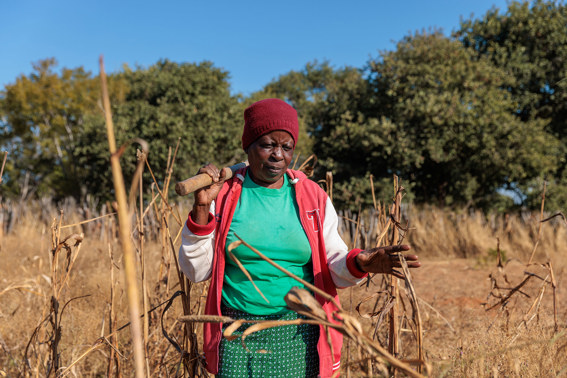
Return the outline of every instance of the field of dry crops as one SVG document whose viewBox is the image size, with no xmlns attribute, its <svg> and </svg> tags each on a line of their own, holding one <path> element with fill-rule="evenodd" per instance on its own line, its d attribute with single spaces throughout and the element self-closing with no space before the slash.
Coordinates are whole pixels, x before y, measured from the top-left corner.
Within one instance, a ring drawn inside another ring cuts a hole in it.
<svg viewBox="0 0 567 378">
<path fill-rule="evenodd" d="M 540 377 L 565 375 L 567 371 L 567 296 L 565 291 L 567 240 L 567 227 L 561 215 L 543 223 L 541 213 L 491 217 L 475 212 L 454 213 L 434 208 L 414 208 L 407 206 L 402 209 L 406 238 L 422 261 L 423 267 L 412 272 L 412 281 L 417 299 L 411 301 L 409 289 L 400 282 L 398 316 L 399 359 L 415 367 L 421 365 L 423 374 L 437 377 L 504 376 Z M 67 202 L 56 209 L 46 201 L 26 204 L 5 203 L 1 209 L 0 260 L 0 376 L 76 376 L 133 376 L 134 366 L 131 339 L 128 314 L 120 245 L 117 239 L 116 218 L 109 206 L 80 206 Z M 183 323 L 178 320 L 184 314 L 201 315 L 206 285 L 180 285 L 175 256 L 179 243 L 179 229 L 190 205 L 186 202 L 169 208 L 158 200 L 134 215 L 132 237 L 136 246 L 138 281 L 143 299 L 140 306 L 149 315 L 142 317 L 147 374 L 153 376 L 187 376 L 203 374 L 199 360 L 201 331 L 199 323 Z M 340 292 L 343 308 L 362 325 L 363 332 L 385 348 L 389 342 L 388 316 L 384 316 L 388 300 L 388 282 L 376 275 L 369 283 Z M 356 338 L 344 344 L 342 371 L 343 376 L 376 376 L 389 373 L 380 355 Z M 383 215 L 373 210 L 362 214 L 343 214 L 341 232 L 349 245 L 372 246 L 385 224 Z M 422 334 L 422 360 L 418 358 L 416 335 L 419 328 Z M 420 320 L 416 324 L 415 307 L 417 302 Z M 144 225 L 141 233 L 139 226 L 141 217 Z"/>
</svg>

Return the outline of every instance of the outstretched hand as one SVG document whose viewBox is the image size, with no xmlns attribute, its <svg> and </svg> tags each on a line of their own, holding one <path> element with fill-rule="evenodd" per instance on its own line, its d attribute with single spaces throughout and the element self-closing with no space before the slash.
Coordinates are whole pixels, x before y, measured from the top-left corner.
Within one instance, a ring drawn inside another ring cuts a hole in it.
<svg viewBox="0 0 567 378">
<path fill-rule="evenodd" d="M 387 246 L 374 248 L 360 252 L 356 257 L 356 261 L 361 270 L 370 273 L 376 273 L 391 274 L 402 279 L 404 278 L 404 274 L 394 269 L 402 267 L 400 261 L 398 254 L 411 249 L 410 245 L 400 245 L 398 246 Z M 417 255 L 404 254 L 409 269 L 410 268 L 417 268 L 421 266 Z"/>
</svg>

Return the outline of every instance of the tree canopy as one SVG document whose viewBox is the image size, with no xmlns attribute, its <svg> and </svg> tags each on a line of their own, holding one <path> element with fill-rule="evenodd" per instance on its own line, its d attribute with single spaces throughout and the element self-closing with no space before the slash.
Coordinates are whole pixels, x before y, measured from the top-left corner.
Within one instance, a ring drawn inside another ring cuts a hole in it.
<svg viewBox="0 0 567 378">
<path fill-rule="evenodd" d="M 567 143 L 567 6 L 561 2 L 536 0 L 531 3 L 514 1 L 509 4 L 508 9 L 503 12 L 493 9 L 487 12 L 482 18 L 463 21 L 460 30 L 455 33 L 455 37 L 466 47 L 474 52 L 478 59 L 487 58 L 495 65 L 514 78 L 516 82 L 506 88 L 517 103 L 516 115 L 523 121 L 538 120 L 546 124 L 545 128 L 547 132 L 561 141 L 560 150 L 550 148 L 546 157 L 556 165 L 554 172 L 540 172 L 529 185 L 522 185 L 522 192 L 534 206 L 540 199 L 536 187 L 540 187 L 543 177 L 551 183 L 546 202 L 550 207 L 559 208 L 567 202 Z"/>
<path fill-rule="evenodd" d="M 544 131 L 545 122 L 530 119 L 523 120 L 515 115 L 517 103 L 506 87 L 515 86 L 515 78 L 485 59 L 472 59 L 470 50 L 464 49 L 461 44 L 437 33 L 409 36 L 398 44 L 396 51 L 383 55 L 381 59 L 370 62 L 370 84 L 376 100 L 374 109 L 369 115 L 380 115 L 378 131 L 390 146 L 381 146 L 382 151 L 377 154 L 379 163 L 415 183 L 414 194 L 419 202 L 438 202 L 442 204 L 471 204 L 476 206 L 489 199 L 501 188 L 522 184 L 541 173 L 549 172 L 554 166 L 545 156 L 551 150 L 557 150 L 558 145 L 555 139 Z M 387 164 L 382 160 L 385 156 L 388 160 Z M 369 169 L 376 164 L 370 163 Z"/>
<path fill-rule="evenodd" d="M 56 59 L 46 59 L 33 65 L 34 71 L 28 76 L 19 76 L 13 84 L 7 85 L 0 102 L 0 110 L 2 114 L 1 137 L 3 148 L 8 151 L 10 157 L 6 173 L 8 177 L 6 181 L 8 192 L 25 196 L 30 191 L 42 195 L 68 195 L 79 196 L 81 180 L 89 173 L 83 171 L 74 158 L 75 150 L 84 130 L 86 120 L 97 113 L 97 100 L 100 95 L 99 84 L 83 68 L 71 69 L 63 68 L 59 74 L 54 70 L 57 65 Z"/>
</svg>

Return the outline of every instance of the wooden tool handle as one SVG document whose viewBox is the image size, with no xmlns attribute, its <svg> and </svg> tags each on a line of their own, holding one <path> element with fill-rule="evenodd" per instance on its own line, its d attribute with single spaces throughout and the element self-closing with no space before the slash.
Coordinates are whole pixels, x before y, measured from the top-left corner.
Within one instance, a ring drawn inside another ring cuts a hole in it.
<svg viewBox="0 0 567 378">
<path fill-rule="evenodd" d="M 210 185 L 213 183 L 212 179 L 207 173 L 202 173 L 180 182 L 175 185 L 175 190 L 178 195 L 183 196 Z M 225 181 L 233 177 L 234 172 L 238 170 L 247 166 L 247 162 L 243 162 L 232 166 L 223 168 L 224 174 L 225 174 L 224 179 Z"/>
</svg>

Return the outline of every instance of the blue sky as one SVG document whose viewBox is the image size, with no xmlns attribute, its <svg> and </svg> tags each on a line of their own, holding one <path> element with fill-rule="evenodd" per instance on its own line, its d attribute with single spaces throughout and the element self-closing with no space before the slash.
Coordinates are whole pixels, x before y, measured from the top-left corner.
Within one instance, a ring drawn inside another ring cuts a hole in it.
<svg viewBox="0 0 567 378">
<path fill-rule="evenodd" d="M 163 58 L 178 62 L 198 62 L 208 60 L 229 72 L 232 92 L 247 95 L 260 89 L 273 79 L 292 70 L 301 70 L 307 62 L 328 60 L 335 68 L 346 66 L 363 67 L 370 58 L 377 57 L 380 51 L 394 50 L 396 42 L 413 32 L 434 27 L 442 29 L 446 35 L 458 28 L 461 18 L 480 18 L 494 6 L 504 11 L 507 7 L 507 0 L 435 0 L 299 1 L 293 0 L 285 1 L 206 1 L 131 1 L 7 0 L 0 2 L 0 90 L 20 75 L 32 73 L 32 62 L 51 57 L 56 58 L 60 67 L 74 68 L 81 66 L 98 75 L 98 57 L 103 53 L 107 72 L 120 71 L 123 65 L 148 67 Z"/>
</svg>

